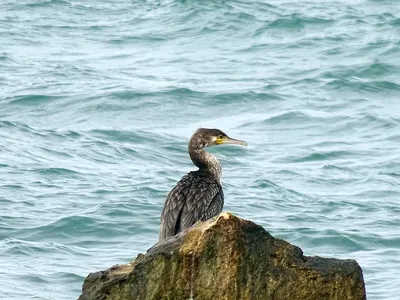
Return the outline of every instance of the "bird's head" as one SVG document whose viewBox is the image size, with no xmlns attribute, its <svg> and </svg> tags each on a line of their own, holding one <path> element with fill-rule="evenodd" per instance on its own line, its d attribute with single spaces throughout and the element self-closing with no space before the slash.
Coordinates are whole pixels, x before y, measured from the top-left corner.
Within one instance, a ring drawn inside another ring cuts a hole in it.
<svg viewBox="0 0 400 300">
<path fill-rule="evenodd" d="M 236 144 L 244 146 L 247 146 L 247 143 L 244 141 L 231 138 L 226 134 L 222 131 L 218 129 L 199 128 L 195 132 L 191 138 L 190 143 L 193 147 L 199 149 L 211 146 L 225 144 Z"/>
</svg>

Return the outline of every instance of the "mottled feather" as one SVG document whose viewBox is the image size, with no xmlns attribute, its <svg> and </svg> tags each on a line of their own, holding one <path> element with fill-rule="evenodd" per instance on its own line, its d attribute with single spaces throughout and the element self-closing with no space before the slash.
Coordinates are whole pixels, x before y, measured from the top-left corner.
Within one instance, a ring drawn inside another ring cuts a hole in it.
<svg viewBox="0 0 400 300">
<path fill-rule="evenodd" d="M 161 216 L 160 241 L 167 237 L 172 236 L 190 227 L 198 221 L 204 221 L 218 215 L 222 210 L 224 202 L 224 197 L 221 185 L 213 173 L 206 170 L 197 170 L 189 173 L 183 177 L 171 191 L 168 195 Z"/>
</svg>

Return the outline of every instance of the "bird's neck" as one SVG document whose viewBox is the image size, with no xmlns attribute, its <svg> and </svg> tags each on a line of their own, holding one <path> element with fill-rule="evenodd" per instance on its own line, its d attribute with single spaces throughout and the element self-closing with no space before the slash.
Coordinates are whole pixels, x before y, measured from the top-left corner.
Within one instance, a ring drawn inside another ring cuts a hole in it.
<svg viewBox="0 0 400 300">
<path fill-rule="evenodd" d="M 213 174 L 220 183 L 221 177 L 221 166 L 217 158 L 213 155 L 207 152 L 203 149 L 189 149 L 189 151 L 190 157 L 193 163 L 201 170 L 207 170 Z"/>
</svg>

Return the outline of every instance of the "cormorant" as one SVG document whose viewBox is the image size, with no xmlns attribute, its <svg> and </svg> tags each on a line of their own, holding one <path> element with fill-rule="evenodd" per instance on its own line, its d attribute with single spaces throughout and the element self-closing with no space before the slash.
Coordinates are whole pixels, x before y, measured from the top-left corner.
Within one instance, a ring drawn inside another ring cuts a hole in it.
<svg viewBox="0 0 400 300">
<path fill-rule="evenodd" d="M 203 149 L 203 148 L 215 145 L 228 144 L 237 144 L 247 146 L 246 142 L 228 137 L 225 133 L 218 129 L 199 128 L 194 133 L 189 141 L 188 150 L 191 160 L 200 170 L 190 172 L 182 178 L 170 192 L 167 196 L 161 216 L 159 239 L 161 241 L 168 237 L 173 236 L 190 227 L 198 221 L 204 221 L 216 216 L 223 211 L 224 197 L 221 182 L 221 167 L 217 158 Z"/>
</svg>

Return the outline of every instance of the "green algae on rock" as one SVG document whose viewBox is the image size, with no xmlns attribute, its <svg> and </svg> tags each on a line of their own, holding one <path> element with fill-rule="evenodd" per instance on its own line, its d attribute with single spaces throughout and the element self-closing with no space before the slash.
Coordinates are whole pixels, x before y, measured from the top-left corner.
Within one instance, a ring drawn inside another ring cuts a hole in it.
<svg viewBox="0 0 400 300">
<path fill-rule="evenodd" d="M 282 240 L 273 237 L 260 226 L 246 220 L 241 219 L 229 213 L 222 213 L 217 218 L 204 222 L 200 222 L 188 230 L 155 245 L 145 255 L 141 254 L 130 264 L 113 266 L 108 270 L 89 274 L 84 283 L 80 300 L 176 299 L 272 299 L 276 300 L 285 299 L 350 299 L 359 300 L 366 299 L 362 270 L 356 261 L 304 256 L 301 249 Z"/>
</svg>

